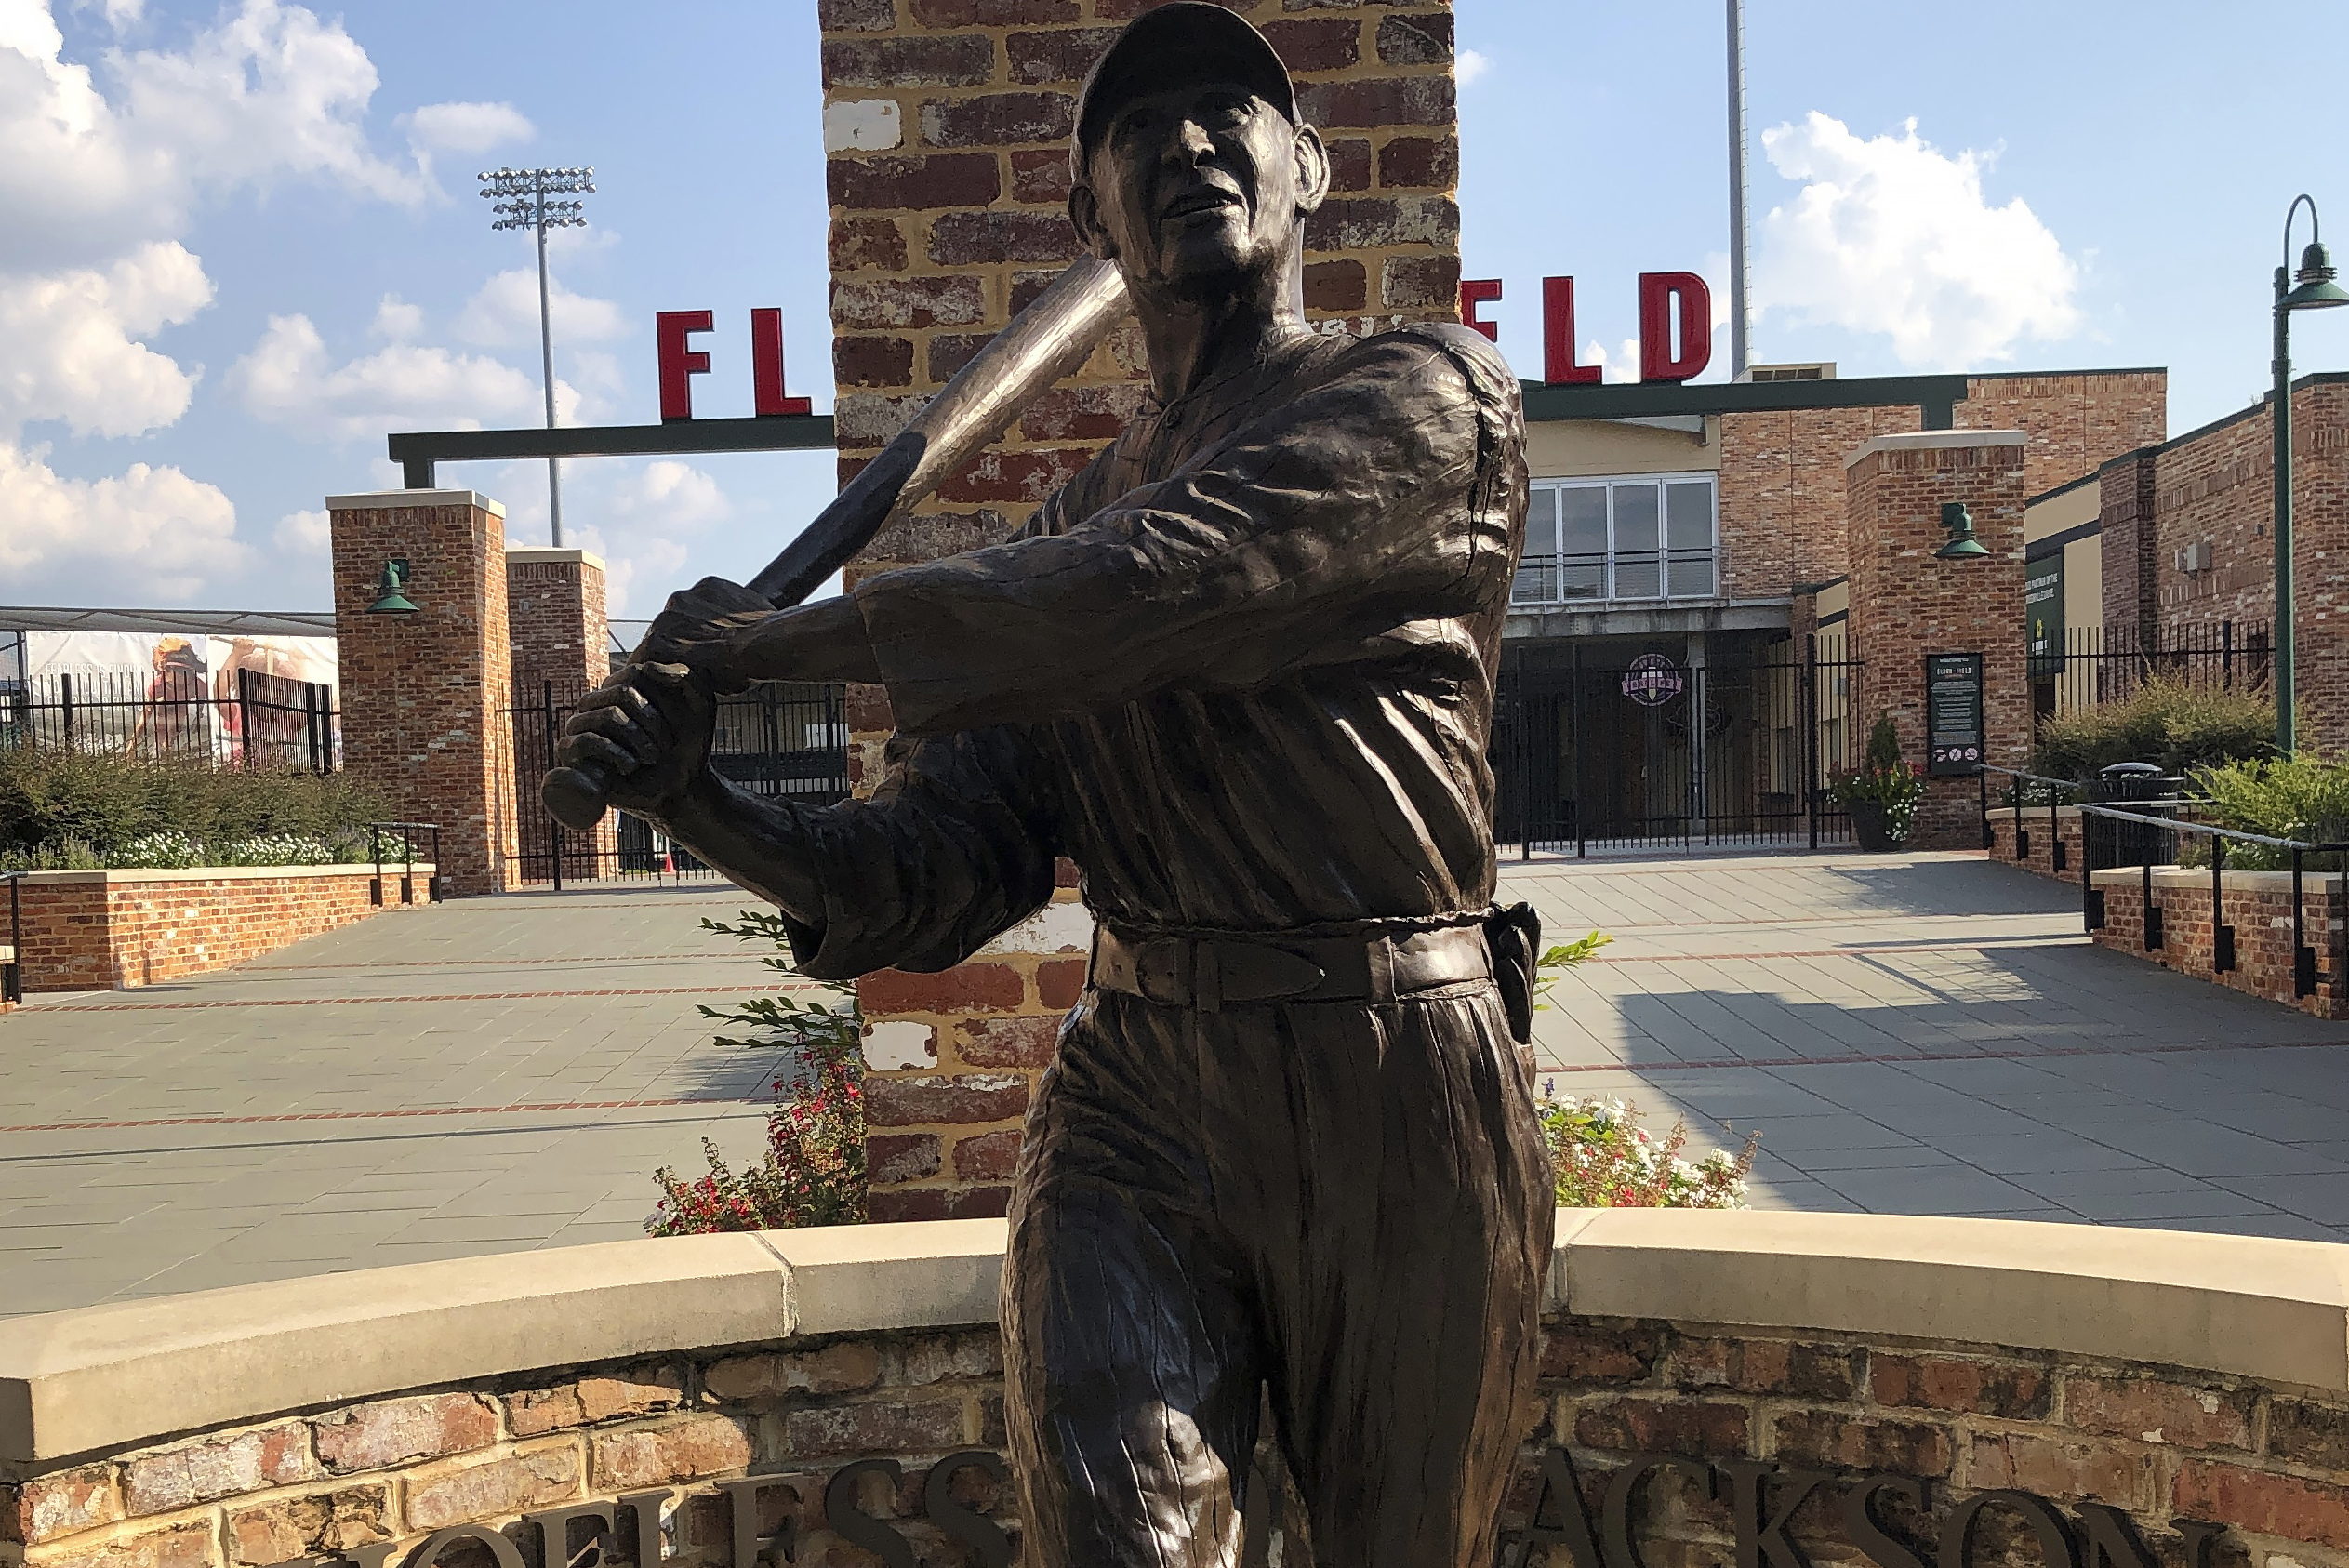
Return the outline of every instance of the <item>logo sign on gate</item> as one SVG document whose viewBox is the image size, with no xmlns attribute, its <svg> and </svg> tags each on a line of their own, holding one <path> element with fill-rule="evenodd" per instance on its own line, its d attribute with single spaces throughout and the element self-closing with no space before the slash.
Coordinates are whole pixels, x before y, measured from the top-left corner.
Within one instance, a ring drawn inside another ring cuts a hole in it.
<svg viewBox="0 0 2349 1568">
<path fill-rule="evenodd" d="M 1664 656 L 1649 652 L 1637 657 L 1623 673 L 1621 684 L 1624 696 L 1646 707 L 1659 707 L 1680 695 L 1685 688 L 1685 676 Z"/>
</svg>

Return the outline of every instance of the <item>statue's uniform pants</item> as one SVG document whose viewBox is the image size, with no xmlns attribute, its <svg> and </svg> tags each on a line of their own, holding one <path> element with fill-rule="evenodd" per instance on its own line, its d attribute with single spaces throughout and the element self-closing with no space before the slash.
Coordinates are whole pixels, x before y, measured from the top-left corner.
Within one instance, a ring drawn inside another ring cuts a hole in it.
<svg viewBox="0 0 2349 1568">
<path fill-rule="evenodd" d="M 1538 1126 L 1493 981 L 1476 978 L 1373 1003 L 1248 1005 L 1206 1012 L 1089 989 L 1064 1028 L 1058 1056 L 1029 1114 L 1015 1194 L 1003 1295 L 1011 1441 L 1034 1563 L 1043 1568 L 1228 1568 L 1239 1561 L 1241 1511 L 1266 1388 L 1287 1463 L 1305 1500 L 1317 1561 L 1330 1568 L 1485 1568 L 1535 1375 L 1540 1292 L 1548 1260 L 1554 1204 Z"/>
</svg>

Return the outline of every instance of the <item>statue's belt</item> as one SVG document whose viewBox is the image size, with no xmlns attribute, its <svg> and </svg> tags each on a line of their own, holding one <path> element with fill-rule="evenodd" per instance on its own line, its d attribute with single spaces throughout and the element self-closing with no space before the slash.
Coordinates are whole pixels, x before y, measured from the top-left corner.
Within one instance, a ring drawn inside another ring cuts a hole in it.
<svg viewBox="0 0 2349 1568">
<path fill-rule="evenodd" d="M 1215 1012 L 1225 1007 L 1276 1003 L 1381 1003 L 1438 986 L 1483 979 L 1493 973 L 1485 929 L 1481 924 L 1391 935 L 1331 937 L 1289 937 L 1274 934 L 1211 937 L 1127 935 L 1104 923 L 1095 929 L 1089 979 L 1099 990 L 1136 996 L 1158 1004 Z"/>
</svg>

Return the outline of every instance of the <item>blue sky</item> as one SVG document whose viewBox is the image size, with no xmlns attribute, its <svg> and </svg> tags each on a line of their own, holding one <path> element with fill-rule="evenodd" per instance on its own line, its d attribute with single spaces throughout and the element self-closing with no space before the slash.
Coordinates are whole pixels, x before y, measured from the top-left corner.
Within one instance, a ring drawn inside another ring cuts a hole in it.
<svg viewBox="0 0 2349 1568">
<path fill-rule="evenodd" d="M 322 498 L 397 482 L 381 454 L 384 430 L 538 421 L 534 264 L 526 238 L 492 233 L 471 175 L 500 163 L 595 166 L 591 228 L 558 238 L 557 378 L 579 423 L 655 419 L 652 318 L 657 309 L 713 309 L 713 370 L 696 389 L 703 413 L 749 412 L 748 311 L 782 307 L 792 390 L 829 407 L 816 44 L 811 4 L 361 4 L 338 9 L 129 0 L 0 0 L 0 603 L 325 606 Z M 1750 0 L 1748 73 L 1760 361 L 1835 359 L 1845 376 L 1933 369 L 2168 365 L 2173 433 L 2256 399 L 2267 379 L 2267 287 L 2289 197 L 2306 188 L 2349 230 L 2349 180 L 2337 174 L 2327 109 L 2349 58 L 2341 32 L 2305 29 L 2280 53 L 2272 40 L 2318 11 L 2273 6 L 1977 3 L 1963 15 L 1911 5 Z M 1539 278 L 1575 275 L 1585 361 L 1628 365 L 1638 272 L 1688 268 L 1723 278 L 1728 242 L 1719 0 L 1460 0 L 1466 271 L 1506 284 L 1493 315 L 1521 373 L 1539 372 Z M 612 562 L 620 606 L 639 614 L 698 574 L 749 575 L 829 495 L 829 455 L 569 464 L 565 524 Z M 445 472 L 505 500 L 515 542 L 545 542 L 543 468 L 484 463 Z M 2349 312 L 2300 318 L 2297 362 L 2305 369 L 2349 365 Z"/>
</svg>

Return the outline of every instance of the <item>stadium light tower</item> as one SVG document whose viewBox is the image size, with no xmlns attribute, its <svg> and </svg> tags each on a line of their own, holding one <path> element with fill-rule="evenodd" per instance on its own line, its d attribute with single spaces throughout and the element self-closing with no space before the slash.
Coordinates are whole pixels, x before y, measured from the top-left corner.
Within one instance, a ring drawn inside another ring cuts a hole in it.
<svg viewBox="0 0 2349 1568">
<path fill-rule="evenodd" d="M 505 167 L 477 175 L 483 186 L 481 195 L 495 202 L 493 230 L 536 229 L 542 334 L 542 365 L 547 427 L 552 429 L 556 423 L 552 366 L 547 234 L 549 228 L 585 227 L 583 203 L 576 199 L 550 199 L 593 193 L 592 167 L 517 169 Z M 563 547 L 558 461 L 548 458 L 551 545 Z"/>
</svg>

